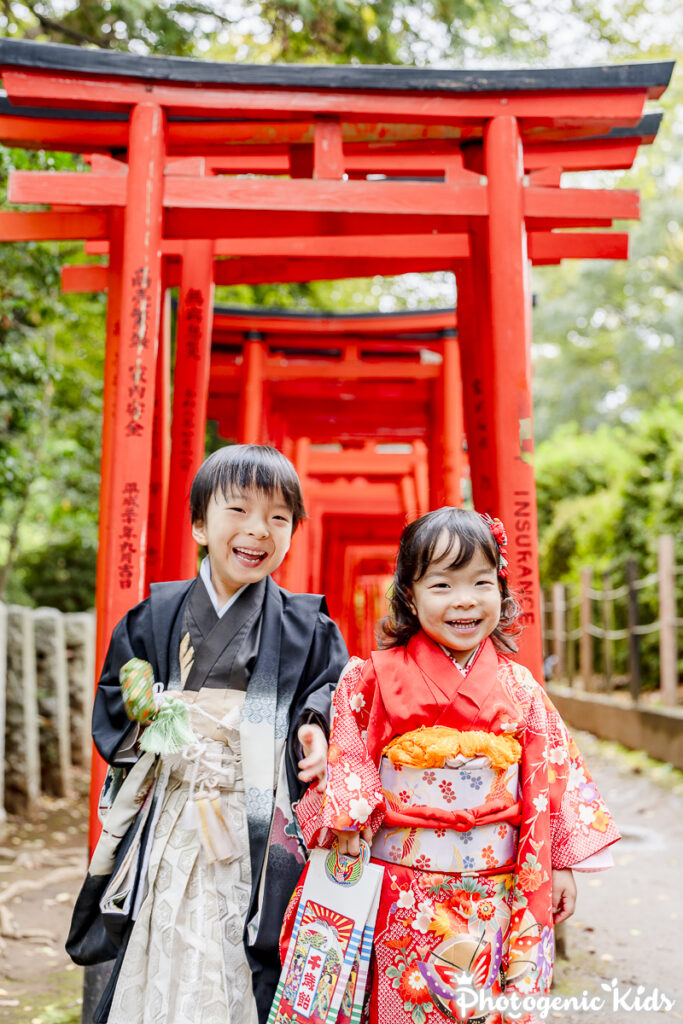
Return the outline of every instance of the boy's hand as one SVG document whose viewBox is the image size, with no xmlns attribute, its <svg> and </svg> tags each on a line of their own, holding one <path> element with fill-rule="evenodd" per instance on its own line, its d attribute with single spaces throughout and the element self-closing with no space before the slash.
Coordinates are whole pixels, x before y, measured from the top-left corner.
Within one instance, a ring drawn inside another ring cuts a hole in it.
<svg viewBox="0 0 683 1024">
<path fill-rule="evenodd" d="M 570 917 L 574 912 L 576 903 L 577 887 L 571 869 L 552 870 L 552 907 L 554 924 L 556 925 Z"/>
<path fill-rule="evenodd" d="M 338 843 L 339 853 L 345 855 L 354 857 L 359 855 L 360 851 L 360 840 L 361 838 L 370 845 L 372 841 L 372 829 L 366 826 L 359 835 L 357 831 L 339 830 L 333 830 Z"/>
<path fill-rule="evenodd" d="M 315 790 L 322 793 L 325 791 L 327 774 L 327 758 L 328 744 L 324 733 L 321 727 L 314 723 L 310 723 L 300 727 L 297 735 L 303 749 L 304 756 L 298 763 L 299 772 L 298 777 L 301 781 L 309 783 L 318 778 L 318 783 Z"/>
</svg>

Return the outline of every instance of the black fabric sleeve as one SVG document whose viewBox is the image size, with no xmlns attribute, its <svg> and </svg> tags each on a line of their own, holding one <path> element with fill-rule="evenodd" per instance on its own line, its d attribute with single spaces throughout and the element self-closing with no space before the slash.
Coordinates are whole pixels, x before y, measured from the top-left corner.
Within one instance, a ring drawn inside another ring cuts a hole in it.
<svg viewBox="0 0 683 1024">
<path fill-rule="evenodd" d="M 298 728 L 309 721 L 315 721 L 329 735 L 332 696 L 341 673 L 349 658 L 345 642 L 336 624 L 324 612 L 318 612 L 311 647 L 295 698 L 290 718 L 288 773 L 291 793 L 301 795 L 306 787 L 296 778 L 298 761 L 301 756 L 301 749 L 297 739 Z"/>
<path fill-rule="evenodd" d="M 131 657 L 137 657 L 151 662 L 157 678 L 154 650 L 150 650 L 151 626 L 151 615 L 148 601 L 144 601 L 128 612 L 114 629 L 95 695 L 92 720 L 92 730 L 94 743 L 102 757 L 109 763 L 114 763 L 115 754 L 131 730 L 132 724 L 125 711 L 120 691 L 119 670 Z"/>
</svg>

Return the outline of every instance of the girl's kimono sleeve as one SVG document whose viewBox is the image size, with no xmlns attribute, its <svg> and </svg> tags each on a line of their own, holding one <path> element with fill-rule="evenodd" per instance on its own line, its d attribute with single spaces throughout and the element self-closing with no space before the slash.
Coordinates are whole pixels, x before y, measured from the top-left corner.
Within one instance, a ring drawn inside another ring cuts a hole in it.
<svg viewBox="0 0 683 1024">
<path fill-rule="evenodd" d="M 550 792 L 552 865 L 554 869 L 570 868 L 611 845 L 620 838 L 620 834 L 596 786 L 573 738 L 548 696 L 543 691 L 543 699 L 552 728 L 549 755 L 549 786 Z"/>
<path fill-rule="evenodd" d="M 550 824 L 551 865 L 553 869 L 571 868 L 617 841 L 620 835 L 571 734 L 543 688 L 534 682 L 534 690 L 527 720 L 527 732 L 544 734 L 547 739 L 547 793 Z M 534 802 L 538 810 L 543 803 L 542 790 Z"/>
<path fill-rule="evenodd" d="M 310 788 L 297 806 L 297 816 L 308 847 L 329 847 L 334 837 L 333 830 L 359 831 L 368 827 L 375 833 L 383 820 L 385 807 L 381 784 L 377 768 L 368 752 L 366 741 L 368 724 L 379 699 L 374 674 L 363 671 L 363 662 L 359 659 L 352 659 L 343 672 L 332 701 L 332 719 L 328 755 L 328 779 L 324 795 L 319 794 L 314 787 Z"/>
</svg>

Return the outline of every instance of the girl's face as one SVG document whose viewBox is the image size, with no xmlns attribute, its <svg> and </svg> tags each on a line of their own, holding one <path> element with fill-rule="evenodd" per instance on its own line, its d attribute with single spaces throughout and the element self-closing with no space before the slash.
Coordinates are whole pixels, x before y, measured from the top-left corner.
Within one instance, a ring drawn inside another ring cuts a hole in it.
<svg viewBox="0 0 683 1024">
<path fill-rule="evenodd" d="M 492 633 L 498 624 L 501 612 L 501 598 L 496 571 L 480 549 L 476 549 L 471 561 L 458 569 L 449 568 L 458 555 L 457 547 L 444 550 L 448 535 L 444 535 L 444 548 L 437 546 L 437 552 L 443 549 L 443 554 L 432 562 L 423 577 L 412 585 L 412 596 L 415 612 L 423 630 L 431 639 L 449 649 L 459 664 L 464 665 L 480 643 Z"/>
</svg>

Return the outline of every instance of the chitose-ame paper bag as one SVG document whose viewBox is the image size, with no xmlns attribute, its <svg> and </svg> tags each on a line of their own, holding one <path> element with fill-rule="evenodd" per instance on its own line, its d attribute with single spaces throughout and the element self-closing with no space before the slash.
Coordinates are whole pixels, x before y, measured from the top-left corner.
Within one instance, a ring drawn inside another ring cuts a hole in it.
<svg viewBox="0 0 683 1024">
<path fill-rule="evenodd" d="M 336 843 L 332 850 L 314 850 L 311 856 L 289 947 L 267 1024 L 359 1024 L 381 887 L 383 868 L 368 862 L 369 852 L 365 846 L 361 857 L 354 859 L 338 855 Z"/>
</svg>

